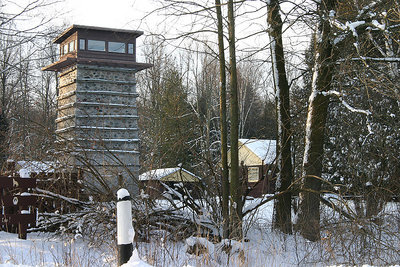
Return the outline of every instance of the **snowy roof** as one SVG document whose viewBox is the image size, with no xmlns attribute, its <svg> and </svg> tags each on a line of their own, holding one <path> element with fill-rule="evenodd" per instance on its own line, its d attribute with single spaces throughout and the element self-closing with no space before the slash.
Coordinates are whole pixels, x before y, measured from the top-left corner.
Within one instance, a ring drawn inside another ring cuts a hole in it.
<svg viewBox="0 0 400 267">
<path fill-rule="evenodd" d="M 150 180 L 160 180 L 165 177 L 178 171 L 181 170 L 192 176 L 197 178 L 199 179 L 201 178 L 192 173 L 184 169 L 179 167 L 174 167 L 176 168 L 167 168 L 151 170 L 139 175 L 139 180 L 143 181 Z"/>
<path fill-rule="evenodd" d="M 22 169 L 29 173 L 43 173 L 41 172 L 48 173 L 54 173 L 55 169 L 57 166 L 56 162 L 48 161 L 17 161 L 17 169 L 22 170 Z"/>
<path fill-rule="evenodd" d="M 265 164 L 272 164 L 276 157 L 276 140 L 258 139 L 239 139 L 239 142 L 245 146 L 251 151 L 258 157 L 262 160 L 263 160 Z"/>
</svg>

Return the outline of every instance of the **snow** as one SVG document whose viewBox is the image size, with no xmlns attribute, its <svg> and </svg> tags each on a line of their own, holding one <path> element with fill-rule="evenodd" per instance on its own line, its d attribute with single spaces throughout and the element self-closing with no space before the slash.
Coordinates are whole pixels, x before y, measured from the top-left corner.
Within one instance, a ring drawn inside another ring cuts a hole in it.
<svg viewBox="0 0 400 267">
<path fill-rule="evenodd" d="M 115 138 L 117 139 L 109 138 L 105 138 L 101 139 L 97 138 L 76 138 L 78 139 L 73 138 L 69 138 L 66 140 L 71 141 L 75 141 L 73 140 L 82 141 L 90 141 L 107 142 L 138 142 L 141 140 L 139 139 L 129 139 Z"/>
<path fill-rule="evenodd" d="M 343 98 L 343 94 L 337 91 L 333 90 L 331 90 L 322 92 L 320 93 L 325 96 L 329 95 L 333 95 L 339 98 L 339 99 L 344 106 L 351 112 L 365 114 L 363 115 L 369 116 L 373 114 L 368 110 L 358 109 L 353 107 L 349 104 Z"/>
<path fill-rule="evenodd" d="M 185 248 L 186 252 L 190 247 L 192 247 L 196 245 L 200 245 L 207 249 L 207 252 L 210 253 L 214 253 L 215 248 L 214 244 L 205 238 L 201 237 L 192 237 L 194 236 L 187 238 L 185 241 Z"/>
<path fill-rule="evenodd" d="M 152 180 L 160 180 L 165 177 L 176 172 L 180 170 L 183 172 L 185 172 L 193 176 L 199 178 L 197 179 L 201 180 L 201 178 L 183 168 L 179 167 L 176 167 L 172 168 L 164 168 L 152 170 L 146 172 L 140 175 L 139 176 L 139 180 L 143 181 Z"/>
<path fill-rule="evenodd" d="M 77 79 L 78 82 L 98 82 L 109 83 L 126 84 L 128 85 L 135 84 L 137 83 L 134 81 L 115 80 L 102 79 L 98 78 L 97 78 L 80 78 L 82 79 Z"/>
<path fill-rule="evenodd" d="M 77 149 L 74 151 L 80 152 L 78 151 L 89 152 L 107 153 L 125 153 L 136 154 L 140 153 L 138 151 L 130 150 L 116 150 L 98 149 L 88 149 L 84 148 L 82 149 Z"/>
<path fill-rule="evenodd" d="M 130 200 L 126 200 L 124 201 L 117 201 L 117 235 L 118 245 L 132 244 L 135 235 L 134 230 L 132 223 L 132 205 Z M 124 197 L 129 196 L 129 192 L 125 189 L 120 189 L 117 194 L 118 194 L 118 199 L 120 200 Z"/>
<path fill-rule="evenodd" d="M 30 172 L 26 169 L 20 169 L 19 172 L 19 176 L 22 178 L 30 178 Z"/>
<path fill-rule="evenodd" d="M 356 29 L 358 27 L 361 25 L 365 24 L 365 21 L 358 21 L 354 22 L 346 22 L 346 27 L 352 32 L 354 37 L 358 37 L 358 35 Z"/>
<path fill-rule="evenodd" d="M 52 173 L 54 172 L 57 165 L 57 163 L 50 161 L 17 161 L 16 168 L 19 169 L 19 173 L 21 178 L 30 178 L 30 174 L 33 173 Z"/>
<path fill-rule="evenodd" d="M 58 110 L 68 109 L 69 108 L 74 107 L 75 104 L 73 103 L 67 103 L 69 104 L 62 105 L 58 107 Z"/>
<path fill-rule="evenodd" d="M 122 188 L 118 190 L 117 193 L 117 199 L 119 199 L 119 200 L 124 198 L 125 197 L 129 197 L 130 195 L 130 193 L 128 192 L 129 191 L 123 188 Z"/>
<path fill-rule="evenodd" d="M 119 107 L 131 107 L 135 108 L 137 106 L 135 105 L 124 104 L 114 103 L 98 102 L 75 102 L 80 105 L 85 105 L 102 106 Z"/>
<path fill-rule="evenodd" d="M 315 98 L 316 98 L 318 93 L 317 82 L 319 74 L 320 65 L 319 60 L 320 62 L 320 54 L 317 52 L 315 56 L 315 65 L 313 69 L 312 82 L 312 87 L 311 85 L 312 90 L 310 95 L 309 100 L 306 125 L 305 136 L 304 152 L 303 161 L 303 166 L 305 166 L 308 162 L 309 158 L 309 152 L 311 143 L 312 127 L 312 120 L 314 115 L 313 112 Z M 321 35 L 321 32 L 317 32 L 318 35 Z M 301 174 L 304 176 L 305 174 L 306 173 Z"/>
<path fill-rule="evenodd" d="M 175 168 L 165 168 L 161 169 L 151 170 L 140 175 L 139 176 L 139 180 L 143 181 L 146 180 L 161 180 L 162 178 L 167 176 L 173 173 L 178 171 L 181 168 L 177 167 Z"/>
<path fill-rule="evenodd" d="M 113 91 L 100 91 L 92 90 L 88 90 L 86 91 L 80 91 L 77 93 L 88 94 L 104 94 L 113 95 L 130 96 L 138 96 L 138 93 L 127 92 Z"/>
<path fill-rule="evenodd" d="M 385 28 L 385 25 L 380 23 L 376 20 L 372 20 L 372 24 L 377 28 L 381 30 L 385 30 L 386 26 Z"/>
<path fill-rule="evenodd" d="M 77 118 L 138 118 L 138 115 L 119 115 L 115 114 L 109 115 L 102 114 L 98 115 L 96 114 L 92 114 L 90 115 L 76 115 Z"/>
<path fill-rule="evenodd" d="M 239 143 L 240 142 L 255 154 L 262 160 L 263 160 L 265 164 L 270 164 L 274 162 L 276 157 L 276 140 L 258 139 L 239 139 Z"/>
<path fill-rule="evenodd" d="M 106 130 L 113 131 L 111 130 L 120 131 L 130 131 L 137 130 L 139 129 L 135 127 L 135 128 L 117 127 L 111 127 L 93 126 L 69 126 L 71 127 L 67 127 L 59 129 L 56 130 L 56 133 L 60 133 L 75 129 L 85 129 L 102 130 Z"/>
<path fill-rule="evenodd" d="M 81 129 L 89 129 L 106 130 L 117 130 L 115 131 L 124 130 L 137 130 L 139 129 L 135 127 L 135 128 L 120 127 L 116 127 L 96 126 L 76 126 L 76 128 Z"/>
<path fill-rule="evenodd" d="M 129 261 L 121 266 L 122 267 L 150 267 L 153 265 L 150 265 L 145 262 L 141 260 L 140 259 L 137 250 L 135 249 L 132 253 L 132 255 Z"/>
<path fill-rule="evenodd" d="M 81 239 L 54 237 L 53 235 L 45 233 L 28 233 L 27 240 L 22 240 L 17 238 L 17 234 L 8 233 L 0 231 L 0 267 L 33 267 L 80 266 L 98 266 L 100 267 L 113 266 L 115 261 L 115 257 L 112 252 L 91 246 L 88 243 Z"/>
<path fill-rule="evenodd" d="M 70 92 L 69 92 L 62 94 L 57 97 L 58 100 L 64 99 L 69 97 L 75 95 L 76 91 L 72 91 Z"/>
<path fill-rule="evenodd" d="M 195 235 L 179 241 L 167 238 L 175 233 L 160 232 L 147 242 L 138 242 L 130 260 L 123 267 L 175 266 L 179 267 L 188 266 L 210 267 L 241 266 L 263 267 L 268 266 L 314 266 L 318 267 L 329 266 L 361 266 L 387 266 L 400 267 L 399 265 L 389 265 L 398 262 L 397 253 L 386 264 L 382 264 L 390 254 L 383 250 L 379 250 L 375 265 L 371 262 L 371 258 L 356 254 L 360 243 L 352 235 L 350 227 L 344 228 L 340 232 L 334 233 L 342 236 L 337 237 L 327 230 L 322 232 L 323 239 L 319 242 L 309 242 L 297 234 L 287 235 L 271 230 L 273 207 L 273 201 L 269 201 L 255 212 L 245 216 L 244 221 L 245 241 L 224 240 L 212 242 L 208 239 Z M 113 239 L 106 245 L 102 243 L 99 247 L 94 247 L 80 235 L 73 235 L 61 237 L 43 233 L 28 233 L 28 240 L 17 239 L 17 235 L 0 231 L 0 267 L 25 267 L 42 266 L 46 267 L 65 266 L 116 266 L 117 258 L 115 244 Z M 208 250 L 202 254 L 196 255 L 188 253 L 188 247 L 196 244 Z M 326 207 L 322 209 L 322 220 L 330 220 L 336 213 Z M 386 213 L 398 214 L 398 203 L 389 203 L 386 209 Z M 383 236 L 386 248 L 387 243 L 397 249 L 398 242 L 396 235 L 390 240 Z M 341 199 L 334 195 L 325 196 L 340 206 Z M 247 201 L 248 209 L 261 201 L 261 199 Z M 341 253 L 345 251 L 351 251 L 350 259 L 343 259 Z M 158 207 L 166 207 L 166 202 L 161 200 L 157 202 Z M 343 243 L 346 239 L 350 241 L 350 247 Z M 346 207 L 354 206 L 350 201 Z M 374 239 L 371 243 L 380 241 Z M 120 193 L 123 197 L 126 192 Z M 359 225 L 354 225 L 358 230 Z"/>
<path fill-rule="evenodd" d="M 400 62 L 400 57 L 385 57 L 381 58 L 377 57 L 369 57 L 361 56 L 358 58 L 353 58 L 350 60 L 356 61 L 360 60 L 364 61 L 368 60 L 370 61 L 374 61 L 391 62 Z"/>
</svg>

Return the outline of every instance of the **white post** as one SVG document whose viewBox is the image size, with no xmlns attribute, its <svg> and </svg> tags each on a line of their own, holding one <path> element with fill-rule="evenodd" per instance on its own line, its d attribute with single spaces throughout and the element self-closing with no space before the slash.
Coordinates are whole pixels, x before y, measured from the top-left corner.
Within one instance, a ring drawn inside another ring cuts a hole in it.
<svg viewBox="0 0 400 267">
<path fill-rule="evenodd" d="M 118 253 L 118 267 L 128 262 L 132 255 L 133 250 L 133 246 L 134 230 L 132 224 L 132 207 L 130 195 L 127 190 L 122 188 L 118 190 L 117 195 L 117 231 Z"/>
</svg>

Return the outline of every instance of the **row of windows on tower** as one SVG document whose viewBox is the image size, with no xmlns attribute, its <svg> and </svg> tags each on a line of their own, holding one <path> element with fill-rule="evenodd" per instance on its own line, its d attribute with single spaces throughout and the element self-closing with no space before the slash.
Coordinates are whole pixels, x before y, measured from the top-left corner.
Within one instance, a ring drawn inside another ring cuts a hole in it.
<svg viewBox="0 0 400 267">
<path fill-rule="evenodd" d="M 120 53 L 124 54 L 126 53 L 130 54 L 134 54 L 134 44 L 130 43 L 127 44 L 122 42 L 113 42 L 109 41 L 84 39 L 79 39 L 79 50 L 85 50 L 105 52 L 106 51 L 114 53 Z M 67 54 L 76 50 L 76 39 L 70 42 L 63 45 L 61 49 L 61 55 Z"/>
</svg>

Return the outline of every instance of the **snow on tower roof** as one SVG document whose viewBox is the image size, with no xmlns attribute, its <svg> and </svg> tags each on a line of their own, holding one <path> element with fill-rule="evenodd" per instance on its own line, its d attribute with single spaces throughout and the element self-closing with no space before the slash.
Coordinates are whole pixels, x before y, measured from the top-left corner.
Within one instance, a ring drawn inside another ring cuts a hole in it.
<svg viewBox="0 0 400 267">
<path fill-rule="evenodd" d="M 273 163 L 276 157 L 276 140 L 258 139 L 239 139 L 239 142 L 246 147 L 262 160 L 264 161 L 264 164 L 269 164 Z"/>
</svg>

